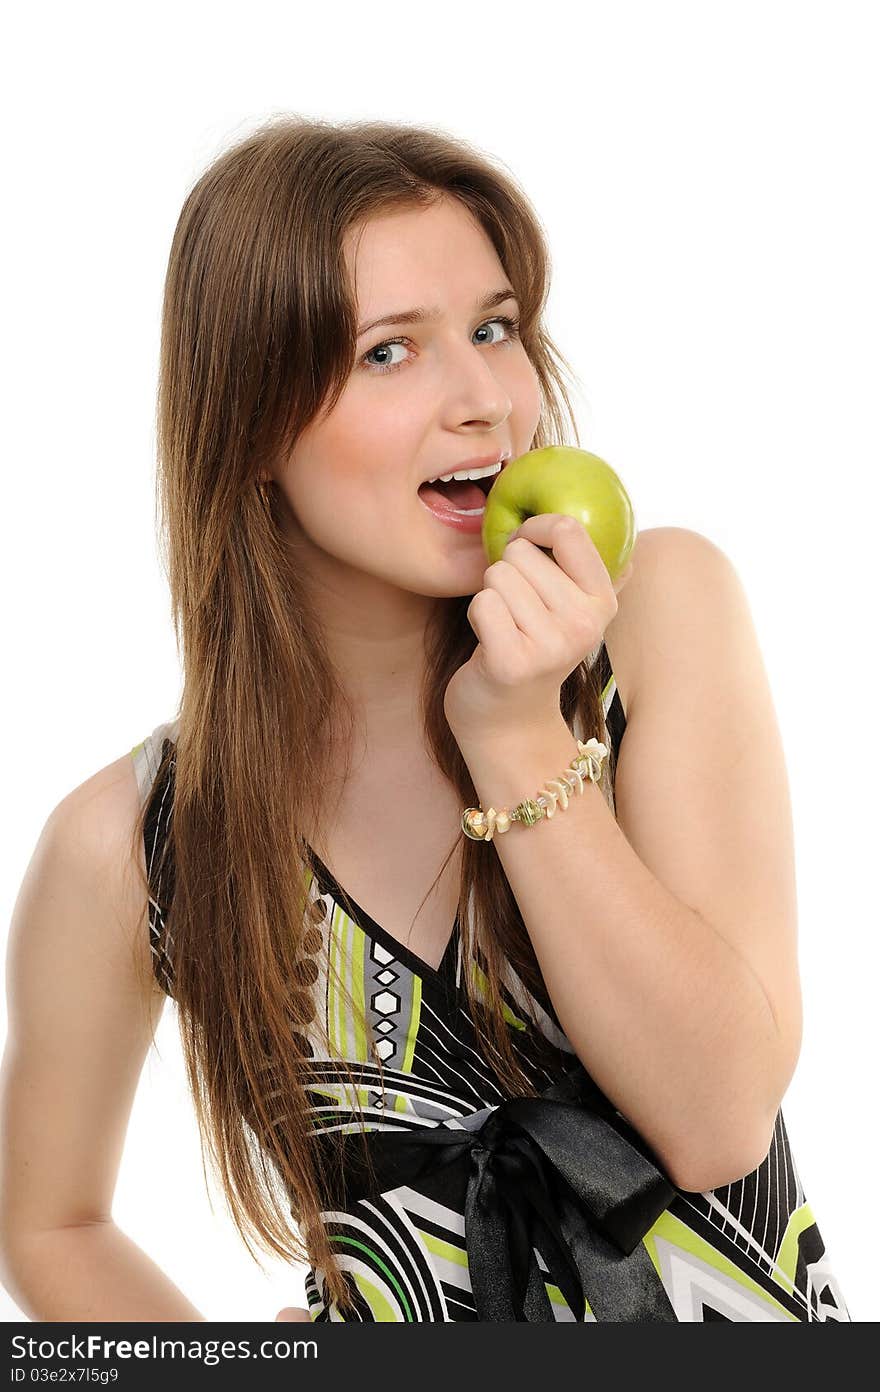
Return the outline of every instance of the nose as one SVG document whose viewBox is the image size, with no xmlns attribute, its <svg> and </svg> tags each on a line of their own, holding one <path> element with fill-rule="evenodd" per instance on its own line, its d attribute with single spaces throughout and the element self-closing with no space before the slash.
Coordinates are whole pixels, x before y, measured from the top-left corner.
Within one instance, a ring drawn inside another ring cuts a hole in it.
<svg viewBox="0 0 880 1392">
<path fill-rule="evenodd" d="M 498 374 L 488 359 L 485 347 L 466 344 L 457 353 L 453 352 L 444 369 L 444 382 L 448 384 L 447 398 L 449 411 L 460 424 L 467 424 L 484 429 L 494 429 L 508 418 L 512 409 L 512 402 Z"/>
</svg>

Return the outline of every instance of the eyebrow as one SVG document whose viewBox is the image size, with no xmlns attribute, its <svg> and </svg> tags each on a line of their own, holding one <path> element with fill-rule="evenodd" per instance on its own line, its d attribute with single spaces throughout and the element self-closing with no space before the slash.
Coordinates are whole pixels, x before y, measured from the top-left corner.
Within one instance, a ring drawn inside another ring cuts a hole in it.
<svg viewBox="0 0 880 1392">
<path fill-rule="evenodd" d="M 436 307 L 417 307 L 402 311 L 394 312 L 368 322 L 359 327 L 357 333 L 358 339 L 369 330 L 379 326 L 412 323 L 420 323 L 436 321 L 441 315 L 441 308 Z M 503 287 L 489 293 L 476 303 L 475 310 L 480 311 L 488 310 L 508 299 L 512 299 L 518 303 L 516 293 L 509 287 Z"/>
</svg>

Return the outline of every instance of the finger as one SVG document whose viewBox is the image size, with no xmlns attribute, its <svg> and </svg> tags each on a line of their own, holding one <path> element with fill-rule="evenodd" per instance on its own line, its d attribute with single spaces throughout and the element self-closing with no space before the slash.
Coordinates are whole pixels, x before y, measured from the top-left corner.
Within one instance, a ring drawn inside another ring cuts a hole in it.
<svg viewBox="0 0 880 1392">
<path fill-rule="evenodd" d="M 508 543 L 502 559 L 510 562 L 524 573 L 548 609 L 564 614 L 575 598 L 582 604 L 585 597 L 592 600 L 607 599 L 612 592 L 612 582 L 600 555 L 582 527 L 574 518 L 558 518 L 551 534 L 553 564 L 548 566 L 538 553 L 539 549 L 533 542 L 523 546 L 521 542 L 529 542 L 528 537 L 519 537 Z M 572 592 L 572 586 L 578 592 L 575 596 Z"/>
<path fill-rule="evenodd" d="M 495 649 L 496 643 L 500 651 L 510 651 L 520 642 L 522 637 L 502 595 L 493 589 L 483 589 L 472 599 L 467 611 L 467 618 L 480 643 L 487 652 Z"/>
<path fill-rule="evenodd" d="M 614 583 L 614 588 L 617 595 L 630 578 L 633 572 L 633 566 L 631 562 L 618 576 Z"/>
<path fill-rule="evenodd" d="M 588 531 L 578 519 L 566 514 L 539 514 L 525 521 L 508 543 L 509 548 L 517 537 L 523 537 L 537 547 L 549 545 L 556 564 L 585 594 L 600 598 L 613 588 L 608 570 Z M 544 583 L 549 585 L 550 581 L 545 575 Z M 550 607 L 559 602 L 551 600 Z"/>
<path fill-rule="evenodd" d="M 502 587 L 508 582 L 504 592 L 512 607 L 516 594 L 522 592 L 522 587 L 515 582 L 518 575 L 541 607 L 533 612 L 530 630 L 534 636 L 535 628 L 546 620 L 548 612 L 560 611 L 572 601 L 572 585 L 579 589 L 562 560 L 562 554 L 549 553 L 545 558 L 543 550 L 524 538 L 517 538 L 508 544 L 501 559 L 508 565 L 501 566 L 497 572 L 487 573 L 487 582 Z M 519 615 L 514 608 L 514 615 L 519 624 Z"/>
<path fill-rule="evenodd" d="M 550 588 L 554 591 L 554 603 L 558 605 L 564 602 L 566 589 L 571 583 L 554 563 L 549 564 L 522 540 L 510 545 L 502 559 L 488 568 L 484 575 L 484 586 L 500 595 L 519 630 L 533 640 L 538 640 L 546 630 L 552 607 L 547 598 Z M 551 571 L 552 582 L 544 585 L 544 596 L 539 592 L 535 577 L 539 570 Z"/>
</svg>

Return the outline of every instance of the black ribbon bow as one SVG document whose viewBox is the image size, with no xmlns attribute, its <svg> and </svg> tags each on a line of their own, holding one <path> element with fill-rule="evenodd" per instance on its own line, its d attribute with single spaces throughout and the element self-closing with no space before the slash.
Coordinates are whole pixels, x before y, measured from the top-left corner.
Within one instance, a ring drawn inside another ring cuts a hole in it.
<svg viewBox="0 0 880 1392">
<path fill-rule="evenodd" d="M 660 1169 L 639 1134 L 621 1117 L 580 1064 L 540 1096 L 507 1099 L 492 1110 L 478 1131 L 438 1126 L 417 1129 L 315 1134 L 330 1158 L 343 1158 L 342 1188 L 328 1202 L 337 1209 L 412 1182 L 429 1169 L 471 1155 L 464 1219 L 470 1279 L 479 1321 L 548 1322 L 554 1318 L 543 1280 L 555 1281 L 578 1319 L 584 1320 L 587 1298 L 597 1321 L 676 1321 L 672 1307 L 642 1239 L 678 1192 Z M 373 1176 L 367 1175 L 361 1155 L 366 1142 Z M 541 1272 L 533 1248 L 539 1249 L 550 1272 Z"/>
</svg>

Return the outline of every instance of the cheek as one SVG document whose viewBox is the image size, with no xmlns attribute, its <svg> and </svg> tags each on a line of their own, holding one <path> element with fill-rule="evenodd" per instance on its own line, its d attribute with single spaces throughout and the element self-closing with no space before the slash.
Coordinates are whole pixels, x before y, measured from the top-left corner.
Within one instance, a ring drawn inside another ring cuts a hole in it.
<svg viewBox="0 0 880 1392">
<path fill-rule="evenodd" d="M 531 427 L 529 434 L 533 433 L 540 417 L 542 402 L 542 394 L 539 380 L 534 368 L 528 359 L 525 357 L 514 388 L 515 413 L 518 425 Z"/>
<path fill-rule="evenodd" d="M 328 489 L 358 489 L 380 487 L 402 471 L 405 477 L 411 471 L 413 454 L 418 445 L 420 433 L 418 409 L 411 400 L 405 411 L 398 396 L 373 391 L 368 397 L 354 395 L 332 428 L 322 433 L 320 448 L 313 456 L 312 465 L 320 470 Z"/>
<path fill-rule="evenodd" d="M 310 441 L 305 449 L 300 445 L 295 458 L 289 461 L 281 482 L 293 512 L 304 521 L 324 515 L 327 510 L 335 508 L 349 500 L 369 483 L 373 451 L 366 431 L 359 434 L 353 425 L 349 430 L 341 423 L 322 429 L 321 436 Z"/>
<path fill-rule="evenodd" d="M 394 503 L 396 490 L 395 476 L 400 477 L 397 464 L 389 452 L 363 442 L 358 451 L 349 447 L 349 452 L 325 463 L 318 478 L 301 488 L 299 495 L 303 509 L 303 514 L 324 530 L 345 524 L 346 528 L 359 525 L 370 529 L 373 517 L 381 518 Z"/>
<path fill-rule="evenodd" d="M 280 480 L 287 501 L 293 533 L 303 533 L 317 546 L 350 562 L 358 563 L 374 555 L 388 534 L 412 525 L 411 506 L 418 501 L 414 491 L 411 498 L 399 480 L 409 477 L 412 468 L 403 449 L 395 453 L 385 432 L 379 431 L 373 419 L 369 431 L 362 431 L 357 437 L 337 431 L 334 439 L 322 438 L 320 450 L 314 449 L 291 465 Z"/>
</svg>

